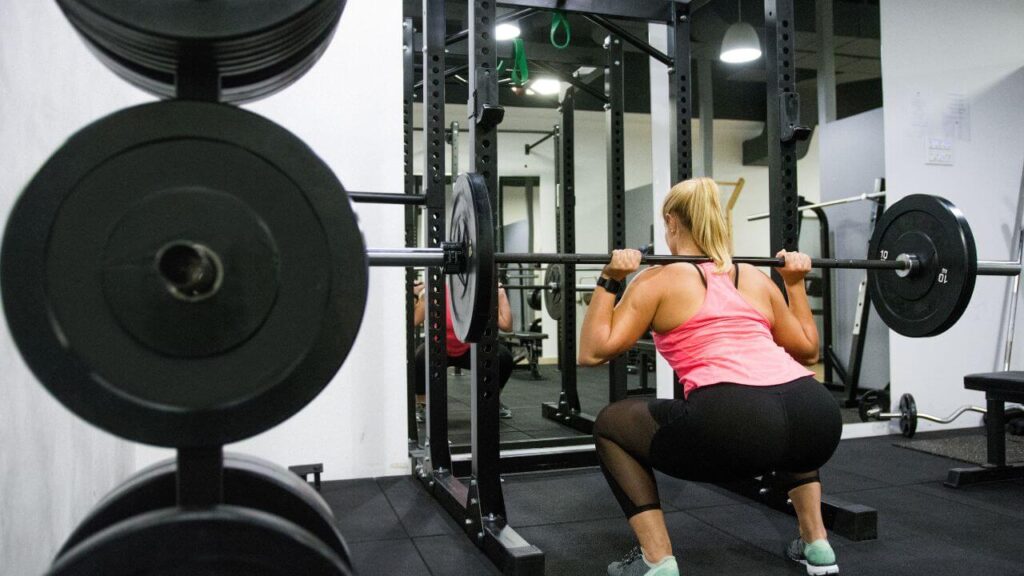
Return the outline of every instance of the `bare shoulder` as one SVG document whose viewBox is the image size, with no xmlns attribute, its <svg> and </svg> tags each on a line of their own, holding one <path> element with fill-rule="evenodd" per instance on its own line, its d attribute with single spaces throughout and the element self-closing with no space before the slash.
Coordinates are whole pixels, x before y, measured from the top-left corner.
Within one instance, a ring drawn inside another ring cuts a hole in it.
<svg viewBox="0 0 1024 576">
<path fill-rule="evenodd" d="M 749 278 L 753 279 L 760 290 L 765 292 L 770 295 L 781 294 L 776 285 L 769 275 L 761 268 L 745 263 L 736 264 L 740 267 L 741 280 Z"/>
<path fill-rule="evenodd" d="M 758 283 L 766 282 L 770 283 L 772 278 L 763 269 L 747 263 L 739 263 L 735 265 L 739 268 L 741 278 L 754 278 Z"/>
<path fill-rule="evenodd" d="M 633 282 L 643 281 L 646 282 L 654 282 L 665 281 L 676 282 L 683 278 L 693 277 L 698 278 L 699 274 L 694 266 L 684 263 L 674 263 L 670 264 L 651 266 L 642 271 L 635 276 Z"/>
</svg>

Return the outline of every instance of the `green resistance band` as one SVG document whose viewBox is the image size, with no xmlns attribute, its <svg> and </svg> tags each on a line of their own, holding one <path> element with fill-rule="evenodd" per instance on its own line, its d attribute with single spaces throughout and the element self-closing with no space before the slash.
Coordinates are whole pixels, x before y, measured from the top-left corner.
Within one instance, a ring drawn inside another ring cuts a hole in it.
<svg viewBox="0 0 1024 576">
<path fill-rule="evenodd" d="M 569 46 L 571 39 L 571 30 L 569 22 L 564 13 L 559 11 L 552 12 L 552 20 L 550 30 L 550 41 L 553 46 L 558 49 L 564 49 Z M 564 30 L 564 41 L 559 43 L 556 38 L 560 27 Z"/>
<path fill-rule="evenodd" d="M 529 76 L 528 62 L 525 53 L 524 40 L 516 37 L 513 41 L 513 64 L 510 73 L 513 83 L 519 86 L 523 86 L 528 82 Z M 497 67 L 499 74 L 504 71 L 505 65 L 505 61 L 499 61 Z"/>
</svg>

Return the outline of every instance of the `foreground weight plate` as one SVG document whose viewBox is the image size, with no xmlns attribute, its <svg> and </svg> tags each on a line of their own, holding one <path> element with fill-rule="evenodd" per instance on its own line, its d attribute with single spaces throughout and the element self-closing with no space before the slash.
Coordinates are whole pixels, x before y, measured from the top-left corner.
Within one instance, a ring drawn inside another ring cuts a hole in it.
<svg viewBox="0 0 1024 576">
<path fill-rule="evenodd" d="M 145 513 L 107 528 L 81 543 L 55 562 L 48 574 L 52 576 L 127 576 L 147 575 L 176 576 L 211 576 L 215 574 L 257 574 L 263 576 L 321 575 L 328 576 L 352 575 L 351 566 L 313 535 L 287 520 L 259 511 L 229 506 L 218 506 L 211 509 L 197 510 L 166 509 Z"/>
<path fill-rule="evenodd" d="M 349 563 L 351 556 L 343 539 L 336 527 L 332 512 L 318 493 L 299 477 L 280 466 L 252 456 L 237 454 L 225 454 L 224 461 L 223 494 L 225 504 L 269 513 L 293 523 L 324 542 L 344 563 Z M 95 506 L 66 541 L 57 555 L 58 559 L 85 540 L 113 525 L 145 513 L 176 506 L 176 459 L 171 459 L 156 464 L 138 473 L 118 487 Z"/>
<path fill-rule="evenodd" d="M 456 336 L 463 342 L 477 342 L 486 327 L 493 308 L 496 294 L 493 229 L 490 202 L 485 180 L 481 175 L 474 173 L 462 173 L 453 186 L 451 221 L 448 241 L 462 243 L 466 249 L 466 272 L 448 275 L 448 285 L 453 325 Z"/>
<path fill-rule="evenodd" d="M 973 292 L 977 270 L 977 257 L 973 235 L 963 214 L 950 202 L 942 198 L 929 195 L 909 195 L 885 210 L 877 225 L 870 241 L 869 259 L 893 260 L 903 253 L 917 255 L 921 267 L 913 273 L 902 278 L 891 270 L 868 270 L 869 294 L 883 322 L 897 333 L 911 337 L 925 337 L 940 334 L 957 322 L 968 304 Z"/>
<path fill-rule="evenodd" d="M 563 313 L 563 293 L 562 289 L 564 277 L 564 267 L 560 264 L 549 264 L 545 273 L 544 283 L 547 288 L 544 291 L 544 300 L 545 306 L 550 317 L 555 320 L 561 320 Z"/>
<path fill-rule="evenodd" d="M 202 2 L 183 2 L 179 0 L 149 0 L 145 2 L 126 2 L 122 0 L 57 0 L 65 15 L 101 61 L 125 80 L 160 97 L 208 97 L 195 89 L 219 91 L 211 97 L 224 102 L 240 103 L 266 96 L 284 88 L 300 78 L 321 56 L 329 43 L 345 5 L 345 0 L 206 0 Z"/>
<path fill-rule="evenodd" d="M 361 323 L 367 290 L 365 247 L 349 202 L 335 175 L 304 143 L 283 128 L 256 115 L 224 105 L 179 101 L 145 105 L 118 112 L 81 130 L 48 160 L 23 192 L 7 222 L 0 263 L 4 310 L 16 344 L 35 375 L 61 403 L 90 423 L 127 439 L 163 446 L 192 446 L 230 443 L 267 430 L 304 407 L 330 381 L 346 357 Z"/>
<path fill-rule="evenodd" d="M 912 438 L 915 435 L 917 426 L 917 411 L 916 402 L 914 398 L 911 394 L 907 393 L 901 396 L 899 404 L 899 415 L 900 413 L 899 425 L 902 435 L 908 438 Z"/>
</svg>

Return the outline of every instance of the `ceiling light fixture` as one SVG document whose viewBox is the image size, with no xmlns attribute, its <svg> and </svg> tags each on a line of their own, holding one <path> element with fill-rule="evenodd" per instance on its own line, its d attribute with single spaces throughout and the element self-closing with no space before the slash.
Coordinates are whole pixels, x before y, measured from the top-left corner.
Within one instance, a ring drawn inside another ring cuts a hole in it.
<svg viewBox="0 0 1024 576">
<path fill-rule="evenodd" d="M 728 28 L 723 38 L 721 47 L 720 58 L 724 63 L 743 63 L 752 61 L 761 57 L 760 41 L 754 28 L 748 23 L 743 22 L 741 16 L 741 5 L 737 7 L 740 9 L 738 21 Z"/>
<path fill-rule="evenodd" d="M 507 41 L 519 37 L 521 33 L 521 31 L 518 25 L 514 23 L 501 23 L 496 26 L 494 32 L 496 41 Z"/>
<path fill-rule="evenodd" d="M 558 95 L 561 89 L 561 84 L 557 79 L 549 78 L 538 78 L 531 83 L 530 86 L 535 93 L 542 95 Z"/>
</svg>

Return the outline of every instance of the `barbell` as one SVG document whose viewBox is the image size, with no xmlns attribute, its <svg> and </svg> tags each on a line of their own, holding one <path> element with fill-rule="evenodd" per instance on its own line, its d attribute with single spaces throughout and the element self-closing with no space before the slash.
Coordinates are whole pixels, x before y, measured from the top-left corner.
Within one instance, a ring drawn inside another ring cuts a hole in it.
<svg viewBox="0 0 1024 576">
<path fill-rule="evenodd" d="M 970 301 L 977 275 L 1014 276 L 1020 274 L 1021 263 L 1012 261 L 978 261 L 972 232 L 962 213 L 949 201 L 933 195 L 914 194 L 901 199 L 884 212 L 876 226 L 869 245 L 869 259 L 811 259 L 812 267 L 830 269 L 867 269 L 870 295 L 884 323 L 896 332 L 909 337 L 925 337 L 940 334 L 956 323 Z M 367 249 L 369 266 L 440 266 L 449 274 L 453 323 L 457 337 L 471 343 L 479 338 L 493 303 L 493 278 L 498 264 L 523 263 L 548 264 L 549 268 L 544 284 L 561 283 L 559 264 L 606 264 L 611 260 L 608 254 L 530 253 L 503 253 L 494 251 L 489 197 L 483 177 L 468 172 L 459 176 L 454 186 L 452 219 L 447 242 L 436 248 L 386 249 Z M 710 258 L 695 256 L 643 255 L 642 265 L 709 262 Z M 784 266 L 784 258 L 735 256 L 733 262 L 772 267 Z M 550 290 L 545 292 L 548 307 L 557 306 L 553 300 L 565 292 Z"/>
<path fill-rule="evenodd" d="M 948 416 L 942 417 L 918 412 L 916 401 L 912 394 L 906 393 L 901 396 L 898 405 L 898 412 L 887 412 L 883 404 L 887 404 L 887 395 L 880 396 L 872 395 L 869 391 L 861 400 L 859 412 L 862 421 L 880 421 L 897 420 L 902 435 L 907 438 L 912 438 L 916 433 L 918 420 L 926 420 L 941 424 L 949 424 L 965 413 L 972 412 L 987 414 L 987 409 L 969 405 L 961 406 Z"/>
</svg>

